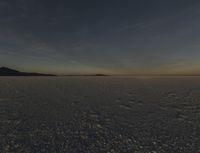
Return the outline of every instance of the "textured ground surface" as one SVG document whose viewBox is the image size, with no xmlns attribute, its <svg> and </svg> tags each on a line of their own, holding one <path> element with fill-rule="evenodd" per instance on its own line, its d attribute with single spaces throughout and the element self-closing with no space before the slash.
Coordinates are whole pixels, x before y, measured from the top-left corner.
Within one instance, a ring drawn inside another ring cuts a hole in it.
<svg viewBox="0 0 200 153">
<path fill-rule="evenodd" d="M 139 78 L 101 77 L 68 77 L 64 78 L 54 77 L 0 77 L 0 153 L 62 153 L 66 152 L 73 153 L 96 153 L 100 152 L 105 153 L 200 153 L 200 77 Z"/>
</svg>

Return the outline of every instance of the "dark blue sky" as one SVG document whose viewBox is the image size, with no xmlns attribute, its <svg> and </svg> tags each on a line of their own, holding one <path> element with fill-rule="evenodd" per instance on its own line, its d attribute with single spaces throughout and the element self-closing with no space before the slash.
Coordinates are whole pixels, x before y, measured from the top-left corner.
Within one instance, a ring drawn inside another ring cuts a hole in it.
<svg viewBox="0 0 200 153">
<path fill-rule="evenodd" d="M 32 71 L 54 73 L 58 74 L 81 73 L 98 73 L 123 74 L 200 74 L 200 0 L 70 0 L 0 0 L 0 65 L 18 69 L 25 71 Z"/>
</svg>

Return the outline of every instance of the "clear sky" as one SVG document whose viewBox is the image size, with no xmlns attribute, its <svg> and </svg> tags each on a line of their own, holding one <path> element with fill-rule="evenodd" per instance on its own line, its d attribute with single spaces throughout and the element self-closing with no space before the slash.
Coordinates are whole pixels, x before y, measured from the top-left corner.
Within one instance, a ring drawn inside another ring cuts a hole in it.
<svg viewBox="0 0 200 153">
<path fill-rule="evenodd" d="M 86 74 L 91 73 L 126 74 L 200 74 L 200 0 L 0 0 L 0 66 L 5 66 L 25 71 L 31 71 L 60 74 L 82 73 Z"/>
</svg>

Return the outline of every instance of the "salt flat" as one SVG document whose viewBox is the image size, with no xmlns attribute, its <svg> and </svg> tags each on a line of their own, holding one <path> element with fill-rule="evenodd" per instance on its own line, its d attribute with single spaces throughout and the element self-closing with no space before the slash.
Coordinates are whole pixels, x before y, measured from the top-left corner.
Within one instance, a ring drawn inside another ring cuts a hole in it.
<svg viewBox="0 0 200 153">
<path fill-rule="evenodd" d="M 200 153 L 200 77 L 113 77 L 108 77 L 0 77 L 0 152 L 27 153 L 61 153 L 65 152 L 74 153 L 152 153 Z"/>
</svg>

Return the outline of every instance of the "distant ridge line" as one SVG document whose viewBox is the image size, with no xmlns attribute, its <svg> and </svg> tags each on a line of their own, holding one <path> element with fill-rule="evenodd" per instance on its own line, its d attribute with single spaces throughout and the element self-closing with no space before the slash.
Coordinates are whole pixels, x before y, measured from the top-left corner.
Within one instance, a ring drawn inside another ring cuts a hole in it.
<svg viewBox="0 0 200 153">
<path fill-rule="evenodd" d="M 59 77 L 66 76 L 96 76 L 122 76 L 126 77 L 124 76 L 131 77 L 177 77 L 175 76 L 179 77 L 183 76 L 184 77 L 189 76 L 187 77 L 192 76 L 190 77 L 195 76 L 200 76 L 200 74 L 114 74 L 110 75 L 101 73 L 93 74 L 70 74 L 62 75 L 46 74 L 42 73 L 28 72 L 23 72 L 13 69 L 6 67 L 0 67 L 0 76 L 61 76 Z"/>
<path fill-rule="evenodd" d="M 22 72 L 12 69 L 5 67 L 0 67 L 0 76 L 56 76 L 51 74 L 36 73 Z"/>
<path fill-rule="evenodd" d="M 95 74 L 76 74 L 60 75 L 46 74 L 40 73 L 24 72 L 23 72 L 16 70 L 6 67 L 0 67 L 0 76 L 110 76 L 108 75 L 99 73 Z"/>
</svg>

